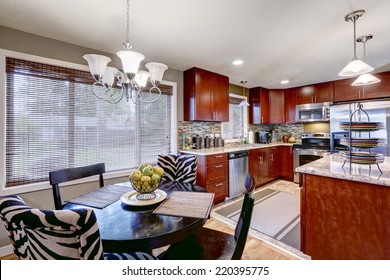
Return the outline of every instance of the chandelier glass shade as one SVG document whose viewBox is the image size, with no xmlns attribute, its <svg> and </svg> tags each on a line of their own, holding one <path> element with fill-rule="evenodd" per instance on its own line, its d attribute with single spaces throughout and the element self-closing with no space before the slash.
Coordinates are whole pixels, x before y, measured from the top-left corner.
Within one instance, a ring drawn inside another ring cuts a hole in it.
<svg viewBox="0 0 390 280">
<path fill-rule="evenodd" d="M 353 12 L 346 15 L 345 17 L 345 21 L 352 21 L 354 26 L 354 55 L 352 59 L 341 71 L 338 75 L 344 77 L 350 77 L 370 72 L 374 70 L 374 68 L 373 68 L 364 62 L 358 59 L 356 55 L 356 22 L 360 17 L 364 15 L 365 11 L 363 10 L 358 10 Z"/>
<path fill-rule="evenodd" d="M 121 59 L 123 72 L 107 65 L 112 60 L 107 56 L 95 54 L 85 54 L 83 57 L 88 63 L 90 71 L 95 82 L 92 87 L 92 91 L 95 96 L 110 103 L 119 103 L 125 96 L 127 101 L 132 100 L 135 104 L 144 103 L 151 103 L 157 101 L 161 95 L 161 91 L 158 86 L 162 80 L 164 73 L 168 68 L 165 64 L 154 62 L 145 63 L 145 66 L 150 72 L 139 70 L 140 64 L 146 57 L 142 54 L 131 50 L 132 46 L 129 42 L 129 0 L 127 0 L 127 16 L 126 42 L 123 44 L 124 50 L 117 52 L 117 56 Z M 152 86 L 149 90 L 144 90 L 149 79 Z"/>
</svg>

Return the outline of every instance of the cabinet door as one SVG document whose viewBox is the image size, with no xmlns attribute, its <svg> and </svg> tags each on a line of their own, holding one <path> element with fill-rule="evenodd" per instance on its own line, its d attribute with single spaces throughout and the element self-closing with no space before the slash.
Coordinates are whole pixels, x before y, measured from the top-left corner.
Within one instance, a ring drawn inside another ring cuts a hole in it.
<svg viewBox="0 0 390 280">
<path fill-rule="evenodd" d="M 212 97 L 213 109 L 213 116 L 212 116 L 214 121 L 225 122 L 229 121 L 229 81 L 227 77 L 218 75 L 214 75 L 214 84 Z"/>
<path fill-rule="evenodd" d="M 272 178 L 270 165 L 271 163 L 270 158 L 270 154 L 268 150 L 269 149 L 261 149 L 260 158 L 260 184 L 263 185 L 273 180 Z"/>
<path fill-rule="evenodd" d="M 314 103 L 314 86 L 310 85 L 309 85 L 307 86 L 306 86 L 298 88 L 297 100 L 297 104 L 305 104 Z"/>
<path fill-rule="evenodd" d="M 268 124 L 269 122 L 269 99 L 268 90 L 260 87 L 256 87 L 258 88 L 251 88 L 249 91 L 249 101 L 250 105 L 249 110 L 249 120 L 250 124 Z"/>
<path fill-rule="evenodd" d="M 321 83 L 313 85 L 314 87 L 314 103 L 331 102 L 333 101 L 333 97 L 334 87 L 333 82 L 324 82 L 326 83 Z"/>
<path fill-rule="evenodd" d="M 213 106 L 212 107 L 213 97 L 213 90 L 214 84 L 213 77 L 207 73 L 200 71 L 196 73 L 196 82 L 195 86 L 196 92 L 196 105 L 195 103 L 196 120 L 213 121 L 214 117 Z"/>
<path fill-rule="evenodd" d="M 365 99 L 377 98 L 390 97 L 390 72 L 385 72 L 383 73 L 375 74 L 376 77 L 381 80 L 381 82 L 374 84 L 364 86 L 364 92 L 363 94 Z"/>
<path fill-rule="evenodd" d="M 297 89 L 295 88 L 290 88 L 292 89 L 288 89 L 284 90 L 284 99 L 285 119 L 285 123 L 295 123 L 296 121 L 296 114 L 297 94 Z"/>
<path fill-rule="evenodd" d="M 292 181 L 293 181 L 293 154 L 292 147 L 290 146 L 281 146 L 280 149 L 281 152 L 280 157 L 282 165 L 281 176 L 285 179 Z"/>
<path fill-rule="evenodd" d="M 274 124 L 279 124 L 284 123 L 284 117 L 285 113 L 284 104 L 285 104 L 284 97 L 284 91 L 282 90 L 270 90 L 269 93 L 269 114 L 270 116 L 269 123 Z"/>
<path fill-rule="evenodd" d="M 362 88 L 360 87 L 355 87 L 351 86 L 352 82 L 356 79 L 354 78 L 355 79 L 351 79 L 339 80 L 334 82 L 334 100 L 335 102 L 340 101 L 346 101 L 359 100 L 362 96 Z"/>
<path fill-rule="evenodd" d="M 270 178 L 273 180 L 277 179 L 281 174 L 281 168 L 282 164 L 281 157 L 281 151 L 280 147 L 274 147 L 270 148 L 270 159 L 269 157 L 270 163 Z"/>
<path fill-rule="evenodd" d="M 250 150 L 249 153 L 248 162 L 249 160 L 249 172 L 253 177 L 255 181 L 255 187 L 260 186 L 260 172 L 259 165 L 260 163 L 258 150 Z"/>
</svg>

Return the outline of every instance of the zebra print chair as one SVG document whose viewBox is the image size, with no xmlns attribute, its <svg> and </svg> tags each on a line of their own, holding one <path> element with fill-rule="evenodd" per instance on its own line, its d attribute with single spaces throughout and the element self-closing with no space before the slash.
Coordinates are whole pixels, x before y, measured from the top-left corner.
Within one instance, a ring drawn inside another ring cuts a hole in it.
<svg viewBox="0 0 390 280">
<path fill-rule="evenodd" d="M 197 157 L 193 155 L 183 155 L 163 154 L 159 154 L 158 157 L 158 165 L 165 171 L 164 178 L 169 180 L 183 182 L 192 184 L 196 184 L 197 166 Z"/>
<path fill-rule="evenodd" d="M 7 231 L 16 256 L 19 260 L 39 259 L 43 260 L 54 259 L 67 260 L 65 259 L 99 260 L 106 259 L 111 260 L 132 259 L 157 259 L 147 253 L 139 252 L 135 252 L 119 254 L 115 253 L 104 253 L 95 214 L 92 209 L 56 210 L 44 210 L 34 209 L 27 206 L 21 198 L 17 196 L 9 196 L 0 199 L 0 216 L 4 224 Z"/>
</svg>

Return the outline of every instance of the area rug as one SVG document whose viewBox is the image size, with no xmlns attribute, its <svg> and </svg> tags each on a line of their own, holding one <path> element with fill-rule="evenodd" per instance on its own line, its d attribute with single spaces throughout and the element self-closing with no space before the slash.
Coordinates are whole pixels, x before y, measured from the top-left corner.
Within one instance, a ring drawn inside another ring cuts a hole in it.
<svg viewBox="0 0 390 280">
<path fill-rule="evenodd" d="M 300 205 L 299 196 L 286 192 L 275 190 L 267 187 L 256 191 L 254 195 L 255 201 L 251 223 L 251 229 L 255 230 L 292 247 L 299 250 L 300 248 Z M 215 209 L 215 213 L 232 220 L 236 222 L 239 217 L 243 200 L 242 198 L 219 209 Z"/>
</svg>

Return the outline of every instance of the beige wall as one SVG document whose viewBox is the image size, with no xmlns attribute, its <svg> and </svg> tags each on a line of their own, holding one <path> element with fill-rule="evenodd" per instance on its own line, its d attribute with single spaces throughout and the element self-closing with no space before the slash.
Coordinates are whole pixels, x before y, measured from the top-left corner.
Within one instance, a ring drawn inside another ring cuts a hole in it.
<svg viewBox="0 0 390 280">
<path fill-rule="evenodd" d="M 113 60 L 112 65 L 121 68 L 120 61 L 115 55 L 99 52 L 95 50 L 82 47 L 43 37 L 0 26 L 0 49 L 9 50 L 63 61 L 87 65 L 86 61 L 81 56 L 87 53 L 97 53 L 107 55 Z M 44 209 L 54 209 L 53 199 L 51 189 L 46 190 L 24 193 L 20 195 L 26 203 L 33 207 Z M 178 120 L 183 120 L 183 72 L 172 69 L 168 69 L 164 75 L 164 80 L 177 83 L 177 102 Z M 81 192 L 79 186 L 73 187 L 63 187 L 64 195 L 63 199 L 74 197 Z M 10 244 L 4 227 L 0 226 L 0 248 Z M 126 177 L 113 180 L 106 181 L 107 184 L 126 181 Z M 94 187 L 94 184 L 88 184 L 85 188 L 90 189 Z M 144 68 L 144 64 L 140 67 Z"/>
</svg>

